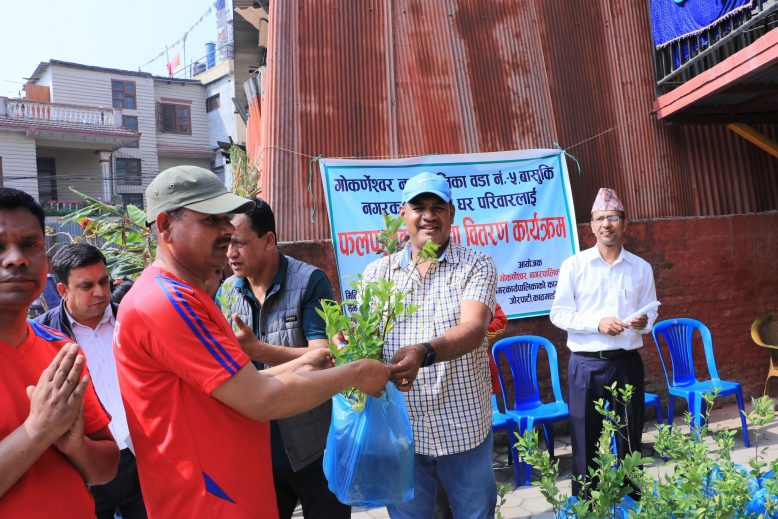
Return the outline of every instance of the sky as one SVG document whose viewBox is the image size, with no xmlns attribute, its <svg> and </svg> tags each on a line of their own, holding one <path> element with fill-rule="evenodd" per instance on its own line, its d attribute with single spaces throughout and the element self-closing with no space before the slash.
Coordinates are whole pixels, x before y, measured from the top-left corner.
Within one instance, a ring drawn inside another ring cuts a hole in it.
<svg viewBox="0 0 778 519">
<path fill-rule="evenodd" d="M 53 59 L 97 66 L 137 71 L 141 70 L 157 75 L 167 75 L 164 55 L 151 63 L 145 64 L 165 51 L 165 45 L 178 41 L 201 17 L 211 6 L 211 11 L 187 36 L 185 49 L 182 43 L 168 50 L 170 60 L 179 52 L 182 66 L 186 54 L 186 62 L 190 63 L 206 55 L 205 43 L 216 40 L 216 18 L 212 0 L 133 0 L 120 2 L 115 0 L 0 0 L 0 96 L 20 97 L 25 79 L 31 75 L 39 63 Z"/>
</svg>

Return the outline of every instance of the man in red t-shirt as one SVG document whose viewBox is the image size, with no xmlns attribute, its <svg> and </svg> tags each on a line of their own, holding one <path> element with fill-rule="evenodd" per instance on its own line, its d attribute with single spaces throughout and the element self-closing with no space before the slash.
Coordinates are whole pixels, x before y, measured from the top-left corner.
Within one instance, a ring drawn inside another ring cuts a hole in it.
<svg viewBox="0 0 778 519">
<path fill-rule="evenodd" d="M 100 484 L 111 480 L 116 474 L 119 452 L 107 426 L 110 418 L 101 406 L 87 374 L 83 355 L 78 353 L 78 346 L 66 338 L 36 323 L 26 321 L 27 308 L 41 293 L 45 285 L 48 262 L 45 251 L 43 210 L 35 200 L 24 192 L 9 188 L 0 188 L 0 409 L 0 518 L 94 517 L 94 502 L 85 484 Z"/>
<path fill-rule="evenodd" d="M 227 215 L 250 208 L 254 202 L 229 193 L 214 173 L 194 166 L 178 166 L 161 172 L 146 189 L 147 224 L 156 226 L 157 254 L 154 264 L 146 269 L 119 306 L 114 343 L 120 385 L 138 464 L 143 495 L 151 518 L 191 517 L 228 518 L 263 518 L 278 517 L 272 479 L 268 421 L 301 413 L 316 406 L 351 385 L 375 395 L 387 384 L 391 369 L 378 361 L 364 360 L 324 370 L 318 369 L 332 362 L 327 349 L 318 349 L 280 366 L 258 372 L 242 350 L 230 326 L 207 292 L 214 270 L 225 266 L 227 249 L 234 229 Z"/>
</svg>

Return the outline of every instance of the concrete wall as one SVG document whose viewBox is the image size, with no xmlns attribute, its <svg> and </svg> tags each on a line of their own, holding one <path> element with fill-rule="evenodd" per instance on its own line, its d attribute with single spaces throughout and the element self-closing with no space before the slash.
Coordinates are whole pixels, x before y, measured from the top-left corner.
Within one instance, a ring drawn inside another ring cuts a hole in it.
<svg viewBox="0 0 778 519">
<path fill-rule="evenodd" d="M 192 165 L 204 168 L 205 169 L 210 169 L 210 161 L 206 159 L 200 159 L 181 157 L 159 157 L 159 172 L 163 171 L 168 168 L 180 165 Z"/>
<path fill-rule="evenodd" d="M 22 132 L 0 131 L 0 158 L 2 158 L 3 187 L 10 187 L 22 190 L 37 199 L 38 195 L 37 170 L 35 140 L 29 138 Z"/>
<path fill-rule="evenodd" d="M 205 89 L 202 84 L 168 82 L 164 80 L 157 79 L 155 89 L 156 102 L 188 105 L 191 109 L 191 135 L 187 135 L 171 133 L 164 133 L 158 130 L 156 138 L 158 145 L 173 146 L 198 147 L 208 150 L 211 146 L 209 142 L 208 119 L 205 109 L 205 102 L 206 96 Z"/>
<path fill-rule="evenodd" d="M 53 158 L 55 162 L 57 189 L 57 200 L 65 202 L 81 200 L 68 188 L 72 187 L 84 193 L 97 198 L 102 198 L 102 173 L 97 153 L 92 150 L 39 147 L 36 155 L 41 158 Z"/>
<path fill-rule="evenodd" d="M 47 71 L 47 83 L 52 87 L 52 102 L 107 107 L 112 107 L 112 80 L 130 81 L 135 83 L 136 91 L 136 109 L 121 109 L 122 116 L 136 116 L 138 120 L 138 130 L 141 135 L 138 148 L 121 148 L 115 151 L 113 158 L 128 158 L 141 159 L 141 169 L 143 181 L 143 188 L 152 180 L 158 171 L 155 90 L 155 83 L 153 78 L 133 75 L 57 65 L 50 65 Z M 117 186 L 118 192 L 134 192 L 140 188 L 133 186 Z M 115 161 L 111 169 L 115 172 Z"/>
<path fill-rule="evenodd" d="M 711 329 L 719 374 L 722 379 L 735 380 L 742 383 L 746 400 L 761 394 L 769 363 L 769 353 L 753 343 L 750 337 L 750 326 L 755 318 L 768 309 L 778 309 L 778 277 L 775 272 L 775 263 L 778 256 L 778 212 L 721 217 L 666 219 L 634 222 L 629 225 L 625 248 L 647 260 L 654 268 L 658 298 L 661 304 L 659 320 L 677 317 L 697 318 Z M 563 391 L 567 392 L 566 375 L 569 352 L 565 346 L 566 334 L 552 325 L 546 316 L 511 321 L 503 337 L 526 334 L 541 335 L 551 340 L 557 347 Z M 282 243 L 282 249 L 290 255 L 323 268 L 333 282 L 335 293 L 339 294 L 333 248 L 330 241 Z M 642 354 L 645 364 L 647 390 L 659 394 L 665 407 L 667 403 L 666 383 L 651 335 L 644 339 Z M 581 249 L 590 247 L 595 243 L 589 225 L 578 225 Z M 694 352 L 699 377 L 707 376 L 701 344 L 695 344 Z M 547 363 L 541 354 L 539 371 L 547 373 Z M 685 408 L 679 401 L 676 415 L 680 416 Z M 778 387 L 772 386 L 770 392 L 778 394 Z M 728 397 L 724 401 L 731 404 L 735 398 Z"/>
</svg>

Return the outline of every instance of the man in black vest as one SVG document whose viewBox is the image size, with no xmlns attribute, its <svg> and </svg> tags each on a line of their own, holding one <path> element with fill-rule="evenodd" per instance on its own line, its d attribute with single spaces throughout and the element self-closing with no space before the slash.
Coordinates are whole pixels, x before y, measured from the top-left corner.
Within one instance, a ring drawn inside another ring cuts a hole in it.
<svg viewBox="0 0 778 519">
<path fill-rule="evenodd" d="M 318 268 L 282 254 L 278 249 L 274 214 L 267 203 L 257 197 L 255 208 L 244 214 L 237 214 L 230 219 L 235 228 L 228 251 L 229 264 L 235 274 L 224 282 L 216 297 L 217 302 L 228 319 L 233 321 L 241 345 L 260 369 L 288 362 L 315 348 L 327 348 L 327 341 L 324 322 L 315 310 L 323 299 L 333 299 L 332 287 L 325 273 Z M 322 458 L 331 417 L 331 401 L 295 417 L 271 421 L 271 445 L 274 483 L 280 519 L 290 518 L 299 501 L 307 518 L 350 518 L 350 507 L 343 504 L 329 491 L 322 467 Z"/>
</svg>

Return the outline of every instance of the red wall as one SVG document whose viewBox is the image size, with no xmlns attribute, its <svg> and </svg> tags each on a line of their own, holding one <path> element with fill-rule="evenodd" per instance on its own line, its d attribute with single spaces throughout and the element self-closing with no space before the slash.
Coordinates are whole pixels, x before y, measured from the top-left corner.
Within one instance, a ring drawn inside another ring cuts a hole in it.
<svg viewBox="0 0 778 519">
<path fill-rule="evenodd" d="M 750 326 L 754 319 L 766 309 L 778 309 L 778 277 L 776 269 L 778 254 L 778 212 L 721 217 L 663 219 L 630 223 L 626 248 L 649 262 L 654 268 L 658 298 L 662 304 L 659 319 L 690 317 L 703 321 L 711 329 L 719 374 L 722 379 L 738 380 L 743 386 L 746 399 L 761 394 L 769 363 L 769 353 L 755 345 L 750 338 Z M 557 347 L 564 391 L 566 391 L 566 368 L 569 355 L 565 346 L 565 334 L 550 323 L 547 317 L 511 320 L 505 335 L 534 334 L 548 337 Z M 281 244 L 286 253 L 324 268 L 337 290 L 337 280 L 332 243 L 327 241 L 312 241 Z M 645 338 L 642 354 L 645 363 L 647 389 L 659 394 L 666 404 L 666 384 L 651 335 Z M 581 248 L 587 248 L 595 244 L 589 225 L 578 225 Z M 697 343 L 695 350 L 699 375 L 707 375 L 701 346 Z M 547 370 L 542 359 L 539 370 Z M 778 394 L 778 387 L 772 387 L 772 394 Z"/>
</svg>

